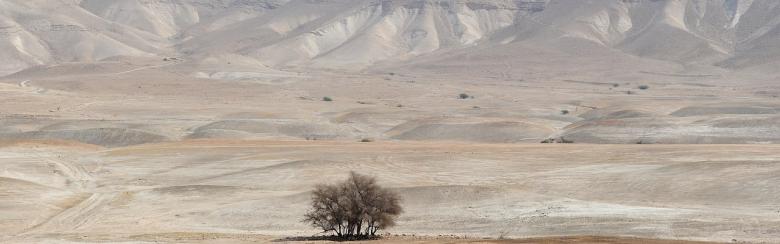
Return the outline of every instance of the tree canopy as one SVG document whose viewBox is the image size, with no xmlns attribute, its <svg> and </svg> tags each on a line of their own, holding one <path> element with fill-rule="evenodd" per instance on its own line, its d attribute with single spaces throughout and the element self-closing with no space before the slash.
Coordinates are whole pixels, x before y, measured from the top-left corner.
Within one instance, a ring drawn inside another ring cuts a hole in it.
<svg viewBox="0 0 780 244">
<path fill-rule="evenodd" d="M 339 237 L 347 238 L 362 237 L 374 237 L 378 231 L 395 225 L 395 220 L 403 211 L 400 205 L 400 198 L 397 193 L 381 187 L 376 182 L 375 178 L 351 172 L 347 180 L 336 184 L 327 184 L 317 185 L 312 193 L 311 209 L 305 215 L 304 221 L 326 232 L 333 232 Z"/>
</svg>

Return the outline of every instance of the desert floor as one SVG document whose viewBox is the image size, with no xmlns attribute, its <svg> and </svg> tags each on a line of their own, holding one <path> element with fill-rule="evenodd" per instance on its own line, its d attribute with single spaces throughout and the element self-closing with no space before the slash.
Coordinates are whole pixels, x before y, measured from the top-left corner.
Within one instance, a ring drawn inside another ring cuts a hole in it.
<svg viewBox="0 0 780 244">
<path fill-rule="evenodd" d="M 1 200 L 4 240 L 13 242 L 126 240 L 131 241 L 152 241 L 169 233 L 236 235 L 239 241 L 249 235 L 276 236 L 309 236 L 318 232 L 299 221 L 307 206 L 308 192 L 315 184 L 340 180 L 351 170 L 376 176 L 382 184 L 395 188 L 404 198 L 405 211 L 396 227 L 388 232 L 431 236 L 450 235 L 482 238 L 575 235 L 622 236 L 688 240 L 775 242 L 780 224 L 779 192 L 776 185 L 779 169 L 780 145 L 597 145 L 535 144 L 529 145 L 402 142 L 266 141 L 193 140 L 173 143 L 150 144 L 112 149 L 65 143 L 13 143 L 0 147 L 0 162 L 4 169 Z"/>
<path fill-rule="evenodd" d="M 123 242 L 269 242 L 319 233 L 301 221 L 313 185 L 341 180 L 351 171 L 376 176 L 380 183 L 401 193 L 405 212 L 389 234 L 466 237 L 475 242 L 497 237 L 522 238 L 553 236 L 614 236 L 724 242 L 780 242 L 780 145 L 770 143 L 780 141 L 778 87 L 760 81 L 744 84 L 727 72 L 718 76 L 685 76 L 636 72 L 610 80 L 564 73 L 520 73 L 489 71 L 502 76 L 474 75 L 475 80 L 442 71 L 440 75 L 399 71 L 379 73 L 313 73 L 290 71 L 278 77 L 231 80 L 193 79 L 193 68 L 154 59 L 54 66 L 2 78 L 0 91 L 0 242 L 16 243 Z M 575 144 L 541 144 L 542 139 L 564 137 Z M 459 243 L 465 240 L 433 238 L 418 241 Z M 474 98 L 458 99 L 458 93 L 467 93 Z M 403 238 L 383 242 L 407 242 Z"/>
</svg>

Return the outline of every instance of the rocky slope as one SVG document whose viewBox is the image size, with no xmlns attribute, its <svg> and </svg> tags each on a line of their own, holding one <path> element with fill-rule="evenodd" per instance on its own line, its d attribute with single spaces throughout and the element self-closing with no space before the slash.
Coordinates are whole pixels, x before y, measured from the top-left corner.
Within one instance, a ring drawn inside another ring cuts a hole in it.
<svg viewBox="0 0 780 244">
<path fill-rule="evenodd" d="M 666 1 L 644 0 L 609 0 L 587 1 L 565 0 L 343 0 L 314 1 L 306 0 L 133 0 L 110 1 L 89 0 L 5 0 L 0 2 L 0 58 L 4 61 L 0 68 L 0 74 L 8 74 L 38 65 L 47 65 L 65 62 L 91 62 L 115 56 L 184 56 L 190 60 L 217 59 L 228 62 L 232 59 L 255 60 L 265 66 L 279 67 L 292 66 L 361 69 L 377 63 L 407 60 L 426 55 L 436 55 L 454 50 L 485 45 L 507 45 L 513 43 L 542 43 L 553 48 L 565 49 L 572 46 L 571 42 L 592 44 L 638 57 L 688 64 L 715 65 L 731 68 L 741 68 L 772 65 L 780 53 L 777 40 L 780 30 L 780 3 L 773 0 L 672 0 Z"/>
</svg>

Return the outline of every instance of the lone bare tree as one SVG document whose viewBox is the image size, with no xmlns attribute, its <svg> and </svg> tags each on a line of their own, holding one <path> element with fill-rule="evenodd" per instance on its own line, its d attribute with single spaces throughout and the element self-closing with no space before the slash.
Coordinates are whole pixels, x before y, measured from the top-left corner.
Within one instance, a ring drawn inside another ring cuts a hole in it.
<svg viewBox="0 0 780 244">
<path fill-rule="evenodd" d="M 325 184 L 316 186 L 312 194 L 312 208 L 305 215 L 304 221 L 326 232 L 334 232 L 339 238 L 352 239 L 370 238 L 376 236 L 377 231 L 393 226 L 397 217 L 403 211 L 400 205 L 400 197 L 395 193 L 378 185 L 375 178 L 351 172 L 347 180 L 337 184 L 331 185 Z"/>
</svg>

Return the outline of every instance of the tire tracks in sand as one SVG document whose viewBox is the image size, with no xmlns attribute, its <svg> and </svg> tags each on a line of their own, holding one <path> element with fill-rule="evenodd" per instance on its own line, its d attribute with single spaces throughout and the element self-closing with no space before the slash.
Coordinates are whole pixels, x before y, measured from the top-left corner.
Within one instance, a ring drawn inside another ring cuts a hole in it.
<svg viewBox="0 0 780 244">
<path fill-rule="evenodd" d="M 114 200 L 117 195 L 116 193 L 92 193 L 92 194 L 73 205 L 66 208 L 42 222 L 31 227 L 17 235 L 22 236 L 34 234 L 53 233 L 61 233 L 69 231 L 77 230 L 86 224 L 95 222 L 101 215 L 103 206 Z"/>
<path fill-rule="evenodd" d="M 74 203 L 65 207 L 60 211 L 55 214 L 17 234 L 17 238 L 29 235 L 49 233 L 62 233 L 79 229 L 87 224 L 96 222 L 102 215 L 103 207 L 113 201 L 118 195 L 118 193 L 108 193 L 88 192 L 93 187 L 94 179 L 90 173 L 83 167 L 79 165 L 52 155 L 44 155 L 40 152 L 33 152 L 35 156 L 42 159 L 58 168 L 60 172 L 74 183 L 68 185 L 76 194 L 80 194 L 84 197 Z"/>
</svg>

